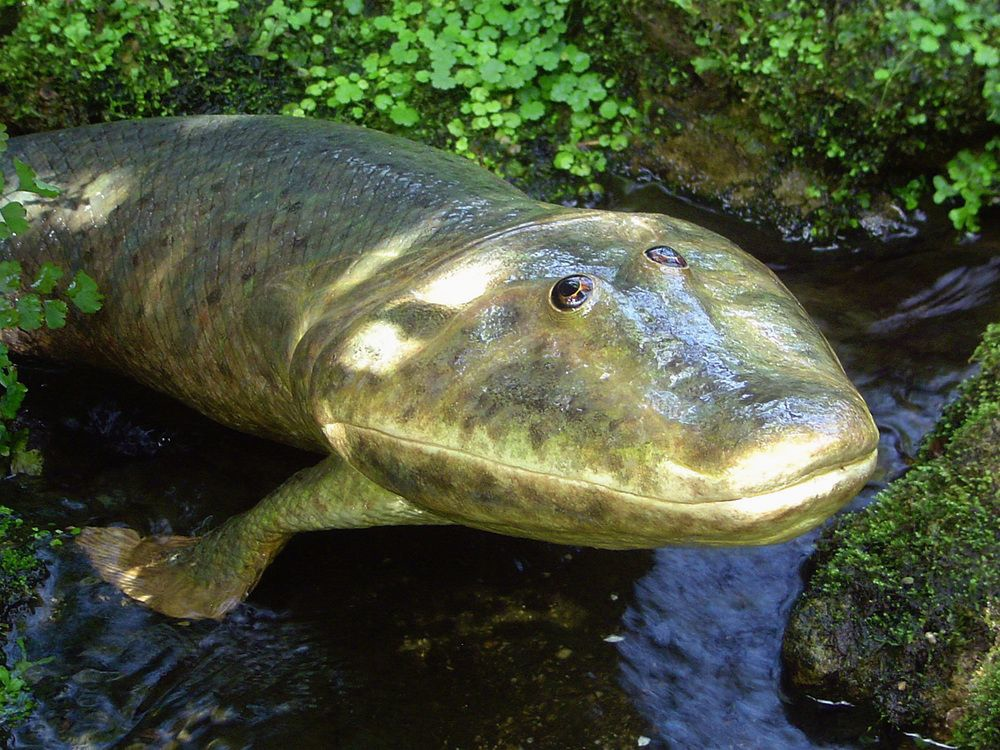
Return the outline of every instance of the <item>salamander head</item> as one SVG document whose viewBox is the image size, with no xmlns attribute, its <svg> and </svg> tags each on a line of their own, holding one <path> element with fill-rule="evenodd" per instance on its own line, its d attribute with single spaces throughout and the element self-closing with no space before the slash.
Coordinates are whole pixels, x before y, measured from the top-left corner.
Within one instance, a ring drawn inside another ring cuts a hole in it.
<svg viewBox="0 0 1000 750">
<path fill-rule="evenodd" d="M 520 226 L 413 265 L 388 302 L 363 317 L 316 361 L 325 374 L 313 378 L 318 414 L 333 447 L 373 480 L 440 516 L 465 525 L 539 539 L 601 547 L 650 547 L 670 543 L 751 544 L 784 540 L 818 524 L 859 491 L 874 465 L 878 434 L 872 418 L 826 341 L 784 286 L 764 266 L 716 234 L 666 216 L 565 210 L 544 221 Z"/>
</svg>

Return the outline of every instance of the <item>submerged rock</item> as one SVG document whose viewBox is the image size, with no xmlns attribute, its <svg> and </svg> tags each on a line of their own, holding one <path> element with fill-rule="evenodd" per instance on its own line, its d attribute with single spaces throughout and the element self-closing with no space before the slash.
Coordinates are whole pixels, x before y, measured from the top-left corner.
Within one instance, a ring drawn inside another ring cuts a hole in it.
<svg viewBox="0 0 1000 750">
<path fill-rule="evenodd" d="M 820 542 L 806 590 L 794 608 L 785 638 L 783 659 L 792 685 L 812 698 L 845 701 L 874 709 L 891 727 L 969 748 L 1000 748 L 1000 323 L 990 326 L 973 358 L 981 364 L 981 371 L 967 381 L 926 440 L 912 469 L 882 492 L 871 506 L 842 520 Z"/>
</svg>

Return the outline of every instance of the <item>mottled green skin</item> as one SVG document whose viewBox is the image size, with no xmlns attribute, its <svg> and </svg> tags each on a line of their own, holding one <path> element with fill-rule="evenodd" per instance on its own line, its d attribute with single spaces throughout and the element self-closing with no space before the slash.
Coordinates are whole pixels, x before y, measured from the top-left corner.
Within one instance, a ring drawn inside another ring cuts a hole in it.
<svg viewBox="0 0 1000 750">
<path fill-rule="evenodd" d="M 55 201 L 20 195 L 30 212 L 31 230 L 11 242 L 6 252 L 31 267 L 47 259 L 89 271 L 108 299 L 106 313 L 83 325 L 15 340 L 15 348 L 116 369 L 173 395 L 229 426 L 321 451 L 327 447 L 293 377 L 308 377 L 309 361 L 293 360 L 303 334 L 296 325 L 324 290 L 370 249 L 435 217 L 424 244 L 416 244 L 405 260 L 343 302 L 335 323 L 346 329 L 356 316 L 369 316 L 387 279 L 405 280 L 402 264 L 433 262 L 428 247 L 445 254 L 485 224 L 501 226 L 539 215 L 543 208 L 468 161 L 372 131 L 315 121 L 276 117 L 209 117 L 120 122 L 11 139 L 8 154 L 30 163 L 40 176 L 64 189 Z"/>
<path fill-rule="evenodd" d="M 381 522 L 454 522 L 523 536 L 608 547 L 656 546 L 667 542 L 760 543 L 786 538 L 818 523 L 858 489 L 870 468 L 878 435 L 867 410 L 817 328 L 769 270 L 719 235 L 667 216 L 567 209 L 533 200 L 467 161 L 385 134 L 332 123 L 277 117 L 205 117 L 117 123 L 12 139 L 11 151 L 65 191 L 50 203 L 19 194 L 28 206 L 33 229 L 0 248 L 32 268 L 46 259 L 90 271 L 108 299 L 101 315 L 59 331 L 9 337 L 14 348 L 118 369 L 235 428 L 333 454 L 332 462 L 289 497 L 262 505 L 253 524 L 283 531 L 348 524 L 332 496 L 343 482 L 375 482 L 355 492 L 373 524 L 376 506 L 387 508 Z M 559 278 L 584 272 L 596 282 L 589 304 L 569 314 L 552 307 L 549 290 Z M 687 257 L 687 270 L 655 265 L 642 251 L 668 244 Z M 294 503 L 307 510 L 292 524 L 282 520 Z"/>
</svg>

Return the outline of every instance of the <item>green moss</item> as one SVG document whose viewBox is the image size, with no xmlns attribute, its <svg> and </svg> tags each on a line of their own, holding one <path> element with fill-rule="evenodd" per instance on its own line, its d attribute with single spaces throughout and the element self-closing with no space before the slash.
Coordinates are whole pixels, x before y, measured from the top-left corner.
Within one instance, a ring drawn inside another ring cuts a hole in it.
<svg viewBox="0 0 1000 750">
<path fill-rule="evenodd" d="M 991 653 L 974 679 L 966 712 L 955 728 L 953 739 L 960 748 L 1000 748 L 1000 645 Z"/>
<path fill-rule="evenodd" d="M 30 531 L 24 528 L 23 521 L 9 508 L 0 505 L 0 632 L 4 623 L 9 623 L 14 613 L 30 602 L 36 585 L 44 575 L 44 568 L 35 555 L 35 542 Z"/>
<path fill-rule="evenodd" d="M 935 427 L 924 440 L 917 460 L 929 460 L 940 454 L 953 439 L 957 430 L 971 421 L 983 419 L 988 413 L 992 413 L 1000 402 L 1000 324 L 993 324 L 988 327 L 979 346 L 971 359 L 980 364 L 981 370 L 978 375 L 964 382 L 959 389 L 959 395 L 944 411 Z"/>
<path fill-rule="evenodd" d="M 52 657 L 33 662 L 28 659 L 23 639 L 18 639 L 17 644 L 22 656 L 6 666 L 0 664 L 0 740 L 10 740 L 9 731 L 28 717 L 35 705 L 26 677 L 32 667 L 51 661 Z"/>
<path fill-rule="evenodd" d="M 52 531 L 28 526 L 21 517 L 10 508 L 0 505 L 0 638 L 6 638 L 12 625 L 36 600 L 36 590 L 49 572 L 41 556 L 42 549 L 59 547 L 81 531 L 77 528 Z M 23 639 L 17 639 L 17 649 L 9 648 L 5 659 L 0 654 L 0 744 L 9 739 L 8 732 L 28 716 L 35 705 L 26 676 L 32 667 L 50 661 L 51 657 L 35 661 L 29 660 Z M 2 482 L 13 481 L 9 477 Z"/>
<path fill-rule="evenodd" d="M 821 541 L 814 576 L 795 610 L 786 641 L 786 655 L 798 684 L 874 702 L 885 720 L 898 727 L 930 727 L 943 733 L 946 713 L 969 702 L 967 674 L 981 661 L 996 639 L 987 613 L 1000 604 L 1000 324 L 989 327 L 975 355 L 982 369 L 967 382 L 925 442 L 915 467 L 881 494 L 868 509 L 847 518 Z M 979 710 L 969 701 L 970 717 Z M 988 743 L 971 747 L 993 747 Z"/>
<path fill-rule="evenodd" d="M 767 0 L 763 2 L 664 0 L 664 5 L 683 11 L 678 20 L 680 34 L 694 42 L 689 69 L 712 87 L 727 86 L 748 102 L 791 159 L 817 170 L 824 177 L 813 189 L 828 201 L 813 217 L 830 228 L 857 223 L 857 214 L 868 209 L 874 192 L 894 172 L 894 190 L 911 209 L 930 186 L 921 172 L 928 160 L 950 160 L 947 173 L 935 179 L 935 201 L 959 197 L 964 203 L 951 213 L 957 228 L 976 231 L 978 208 L 998 195 L 1000 177 L 992 151 L 1000 145 L 996 139 L 986 142 L 1000 120 L 1000 20 L 993 1 L 979 0 L 890 0 L 883 2 L 830 3 L 823 0 Z M 981 147 L 956 153 L 954 144 L 971 142 Z"/>
<path fill-rule="evenodd" d="M 42 537 L 48 537 L 25 527 L 23 520 L 9 508 L 0 505 L 0 636 L 6 637 L 13 619 L 33 602 L 35 589 L 48 572 L 36 553 Z M 6 732 L 24 720 L 30 713 L 34 705 L 30 689 L 25 679 L 25 672 L 34 665 L 25 658 L 7 660 L 0 656 L 0 741 L 8 739 Z M 19 650 L 24 654 L 24 641 L 18 641 Z"/>
</svg>

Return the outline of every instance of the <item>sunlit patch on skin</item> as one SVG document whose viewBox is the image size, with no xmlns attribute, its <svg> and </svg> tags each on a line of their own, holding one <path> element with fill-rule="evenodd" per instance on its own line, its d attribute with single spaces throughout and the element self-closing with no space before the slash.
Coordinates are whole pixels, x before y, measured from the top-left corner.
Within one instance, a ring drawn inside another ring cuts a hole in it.
<svg viewBox="0 0 1000 750">
<path fill-rule="evenodd" d="M 674 477 L 676 485 L 676 495 L 681 496 L 685 495 L 684 488 L 688 483 L 699 483 L 704 481 L 705 476 L 702 472 L 684 465 L 668 457 L 664 457 L 658 462 L 659 476 L 666 477 Z"/>
<path fill-rule="evenodd" d="M 469 303 L 484 294 L 502 269 L 502 265 L 498 259 L 488 257 L 475 260 L 456 269 L 450 269 L 444 274 L 413 293 L 414 298 L 425 303 L 450 307 L 459 307 Z"/>
<path fill-rule="evenodd" d="M 240 120 L 245 120 L 247 116 L 239 117 L 237 116 L 224 119 L 208 117 L 189 117 L 181 119 L 177 119 L 174 126 L 179 136 L 185 137 L 191 135 L 198 134 L 204 131 L 211 131 L 220 129 L 220 125 L 223 129 L 228 125 L 236 125 L 240 123 Z"/>
<path fill-rule="evenodd" d="M 325 296 L 327 300 L 334 298 L 376 275 L 379 271 L 396 260 L 417 243 L 422 237 L 435 229 L 436 222 L 424 222 L 411 229 L 392 236 L 374 247 L 365 251 L 348 269 L 340 279 L 328 289 Z"/>
<path fill-rule="evenodd" d="M 74 232 L 96 228 L 104 225 L 113 211 L 134 193 L 132 170 L 124 167 L 106 169 L 94 177 L 79 177 L 71 183 L 48 180 L 54 182 L 64 196 L 73 196 L 73 208 L 63 207 L 58 209 L 58 215 L 67 229 Z M 44 210 L 53 210 L 54 200 L 23 191 L 15 191 L 4 196 L 0 202 L 0 206 L 12 201 L 20 202 L 25 208 L 29 223 L 38 220 L 38 214 Z"/>
<path fill-rule="evenodd" d="M 812 436 L 804 435 L 792 435 L 778 443 L 750 453 L 732 463 L 726 474 L 735 488 L 750 488 L 759 485 L 762 479 L 768 478 L 774 486 L 783 484 L 790 480 L 812 456 L 822 456 L 830 447 L 831 439 L 818 433 Z M 766 487 L 760 487 L 756 492 L 766 491 Z"/>
<path fill-rule="evenodd" d="M 408 357 L 420 350 L 423 342 L 404 337 L 400 326 L 382 321 L 375 321 L 365 326 L 347 341 L 339 360 L 347 368 L 358 371 L 365 371 L 380 375 L 384 375 L 392 371 Z"/>
<path fill-rule="evenodd" d="M 290 360 L 297 346 L 313 325 L 327 315 L 330 305 L 338 298 L 342 297 L 359 285 L 386 270 L 409 250 L 437 228 L 438 222 L 435 218 L 423 222 L 409 230 L 396 234 L 367 250 L 351 265 L 337 281 L 309 299 L 300 303 L 300 314 L 293 334 L 289 340 L 288 356 Z"/>
<path fill-rule="evenodd" d="M 65 219 L 67 228 L 74 232 L 102 225 L 108 220 L 110 214 L 133 194 L 133 182 L 130 169 L 124 168 L 115 168 L 103 172 L 90 181 L 79 185 L 67 185 L 67 193 L 80 198 L 80 204 L 76 210 L 66 212 Z"/>
<path fill-rule="evenodd" d="M 348 454 L 346 427 L 343 423 L 328 423 L 323 425 L 322 429 L 328 440 L 331 447 L 341 455 L 346 458 Z"/>
</svg>

